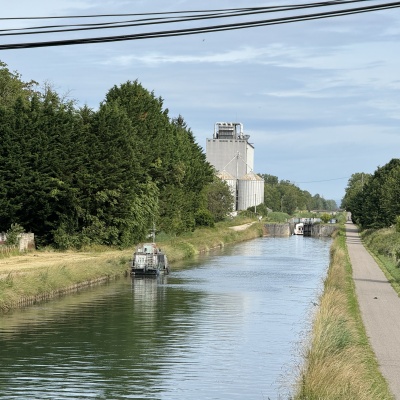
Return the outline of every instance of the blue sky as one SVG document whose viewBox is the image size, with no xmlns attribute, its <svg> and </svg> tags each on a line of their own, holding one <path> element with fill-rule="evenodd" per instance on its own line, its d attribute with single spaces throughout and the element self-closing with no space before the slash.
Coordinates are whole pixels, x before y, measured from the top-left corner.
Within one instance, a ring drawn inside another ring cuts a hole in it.
<svg viewBox="0 0 400 400">
<path fill-rule="evenodd" d="M 400 139 L 400 8 L 337 18 L 190 36 L 109 43 L 33 49 L 0 51 L 0 60 L 21 74 L 23 79 L 51 83 L 56 91 L 96 109 L 112 86 L 137 79 L 147 89 L 162 97 L 171 117 L 182 115 L 193 132 L 198 143 L 205 148 L 206 139 L 212 136 L 215 122 L 241 122 L 255 147 L 255 172 L 275 175 L 291 182 L 314 195 L 318 193 L 328 199 L 341 200 L 348 180 L 355 171 L 371 173 L 394 158 L 399 157 Z M 3 17 L 19 17 L 151 12 L 264 6 L 301 3 L 281 1 L 277 2 L 233 0 L 227 1 L 160 1 L 113 1 L 79 0 L 43 1 L 19 0 L 2 8 Z M 8 27 L 21 27 L 46 24 L 50 21 L 10 21 L 2 25 Z M 2 37 L 1 43 L 38 40 L 31 37 Z M 111 35 L 121 32 L 91 32 L 88 36 Z M 54 34 L 54 40 L 63 38 Z M 383 1 L 364 2 L 378 4 Z"/>
</svg>

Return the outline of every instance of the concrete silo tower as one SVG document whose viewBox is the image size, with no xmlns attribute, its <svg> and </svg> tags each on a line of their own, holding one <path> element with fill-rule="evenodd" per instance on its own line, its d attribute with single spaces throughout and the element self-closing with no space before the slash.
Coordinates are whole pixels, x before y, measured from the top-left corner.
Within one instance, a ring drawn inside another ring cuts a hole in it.
<svg viewBox="0 0 400 400">
<path fill-rule="evenodd" d="M 264 199 L 264 181 L 258 175 L 254 174 L 254 146 L 248 140 L 250 136 L 243 133 L 243 124 L 232 122 L 216 122 L 214 129 L 213 139 L 207 139 L 206 148 L 206 157 L 208 162 L 215 167 L 218 172 L 219 177 L 227 182 L 231 189 L 232 193 L 236 193 L 236 199 L 235 210 L 243 210 L 263 203 Z M 228 179 L 224 179 L 227 175 Z"/>
<path fill-rule="evenodd" d="M 250 136 L 243 134 L 243 124 L 230 122 L 216 122 L 214 130 L 214 134 L 212 139 L 207 139 L 206 148 L 206 153 L 207 161 L 215 167 L 219 171 L 226 171 L 237 179 L 245 175 L 254 169 L 254 146 L 248 140 Z"/>
</svg>

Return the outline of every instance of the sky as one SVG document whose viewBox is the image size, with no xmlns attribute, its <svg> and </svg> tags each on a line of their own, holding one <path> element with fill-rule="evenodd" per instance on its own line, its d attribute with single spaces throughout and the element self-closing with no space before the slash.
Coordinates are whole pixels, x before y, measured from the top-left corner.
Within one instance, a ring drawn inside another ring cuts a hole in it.
<svg viewBox="0 0 400 400">
<path fill-rule="evenodd" d="M 137 80 L 149 91 L 162 98 L 171 118 L 182 115 L 200 145 L 205 149 L 207 138 L 212 138 L 215 122 L 241 122 L 255 148 L 255 173 L 276 175 L 279 179 L 291 181 L 303 190 L 340 202 L 350 177 L 357 172 L 371 173 L 400 155 L 400 8 L 362 14 L 223 32 L 205 33 L 197 35 L 129 41 L 0 51 L 0 59 L 12 71 L 17 71 L 25 82 L 33 79 L 42 84 L 49 83 L 60 94 L 76 100 L 78 106 L 87 105 L 96 110 L 112 86 Z M 190 0 L 130 0 L 49 0 L 8 2 L 1 0 L 2 17 L 74 16 L 81 15 L 201 10 L 295 4 L 300 1 Z M 39 37 L 33 36 L 2 36 L 0 44 L 142 32 L 145 28 L 130 28 L 125 30 L 91 31 L 87 33 L 55 34 Z M 60 20 L 2 20 L 2 27 L 17 28 L 60 23 Z M 250 21 L 271 16 L 265 15 L 246 17 Z M 210 23 L 241 22 L 243 18 L 230 21 L 214 21 Z M 155 30 L 178 28 L 173 26 L 149 28 Z M 385 1 L 364 1 L 369 4 L 381 4 Z M 184 26 L 201 26 L 202 21 Z"/>
</svg>

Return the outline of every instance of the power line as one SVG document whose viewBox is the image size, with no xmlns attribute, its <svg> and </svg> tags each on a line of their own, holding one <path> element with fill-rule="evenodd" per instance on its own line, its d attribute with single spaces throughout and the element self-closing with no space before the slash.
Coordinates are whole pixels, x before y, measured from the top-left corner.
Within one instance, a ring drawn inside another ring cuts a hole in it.
<svg viewBox="0 0 400 400">
<path fill-rule="evenodd" d="M 54 17 L 28 17 L 38 19 L 69 18 L 93 18 L 114 16 L 147 16 L 147 18 L 133 20 L 117 21 L 98 23 L 73 24 L 53 25 L 5 29 L 1 29 L 0 32 L 10 32 L 8 33 L 0 34 L 0 36 L 7 36 L 61 32 L 79 31 L 97 29 L 101 29 L 120 28 L 136 26 L 186 22 L 190 21 L 223 18 L 241 17 L 250 15 L 277 12 L 298 10 L 308 8 L 326 7 L 339 4 L 337 0 L 329 1 L 315 3 L 307 3 L 298 5 L 241 8 L 234 9 L 204 10 L 168 12 L 161 13 L 121 14 L 109 14 L 80 16 Z M 372 1 L 377 0 L 343 0 L 339 3 L 342 5 L 359 2 Z M 174 15 L 186 13 L 187 16 L 179 19 Z M 161 15 L 164 17 L 149 18 L 154 15 Z M 17 19 L 15 18 L 0 18 L 2 20 Z M 27 16 L 20 19 L 28 19 Z M 40 31 L 36 29 L 44 29 L 44 31 Z"/>
<path fill-rule="evenodd" d="M 179 11 L 154 12 L 148 13 L 130 13 L 108 14 L 95 14 L 83 15 L 51 16 L 29 17 L 0 17 L 0 20 L 6 21 L 11 20 L 32 20 L 55 19 L 92 18 L 131 16 L 152 16 L 182 14 L 195 14 L 207 12 L 219 13 L 224 12 L 234 12 L 250 10 L 279 10 L 298 9 L 308 7 L 314 7 L 326 5 L 336 5 L 338 4 L 343 5 L 349 3 L 373 1 L 379 1 L 377 0 L 332 0 L 330 1 L 312 3 L 306 3 L 294 5 L 259 7 L 233 8 L 222 9 Z"/>
<path fill-rule="evenodd" d="M 226 31 L 290 23 L 336 17 L 390 9 L 400 7 L 400 2 L 387 3 L 315 13 L 253 21 L 241 22 L 200 27 L 137 33 L 135 34 L 128 34 L 87 38 L 57 40 L 38 42 L 15 43 L 0 45 L 0 50 L 19 49 L 60 46 L 95 43 L 100 43 L 124 41 L 180 36 Z M 214 18 L 229 17 L 236 17 L 271 12 L 275 12 L 278 7 L 262 8 L 231 9 L 219 10 L 210 10 L 209 13 L 202 16 L 187 16 L 186 18 L 163 21 L 150 21 L 146 22 L 141 20 L 115 27 L 128 27 L 175 22 L 186 22 L 196 20 L 202 20 Z M 370 0 L 351 0 L 347 1 L 331 1 L 318 3 L 314 3 L 314 7 L 361 2 L 372 1 Z M 105 29 L 107 23 L 102 23 L 95 27 L 76 28 L 76 30 L 99 29 Z M 296 10 L 303 8 L 309 8 L 313 6 L 309 3 L 297 6 Z M 69 30 L 61 30 L 58 32 L 65 32 Z M 53 33 L 58 31 L 45 32 L 48 33 Z M 32 32 L 35 33 L 46 33 L 44 32 Z M 201 11 L 194 11 L 195 14 Z"/>
</svg>

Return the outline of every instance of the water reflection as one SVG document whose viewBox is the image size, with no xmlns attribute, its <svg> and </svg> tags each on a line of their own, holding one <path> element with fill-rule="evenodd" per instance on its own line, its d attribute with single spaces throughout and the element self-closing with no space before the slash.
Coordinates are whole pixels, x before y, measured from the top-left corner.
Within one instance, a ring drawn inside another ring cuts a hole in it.
<svg viewBox="0 0 400 400">
<path fill-rule="evenodd" d="M 0 373 L 0 398 L 17 399 L 23 398 L 38 399 L 54 398 L 65 399 L 95 398 L 100 399 L 132 398 L 137 399 L 252 399 L 277 398 L 280 391 L 279 382 L 293 361 L 293 347 L 305 327 L 304 322 L 317 295 L 328 263 L 329 241 L 305 240 L 297 238 L 259 239 L 225 249 L 222 253 L 200 259 L 157 279 L 126 279 L 0 317 L 0 355 L 2 362 Z"/>
</svg>

